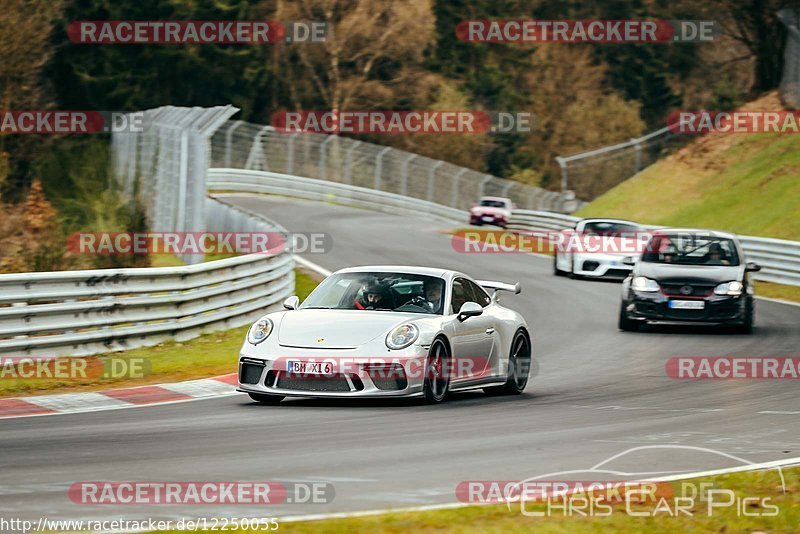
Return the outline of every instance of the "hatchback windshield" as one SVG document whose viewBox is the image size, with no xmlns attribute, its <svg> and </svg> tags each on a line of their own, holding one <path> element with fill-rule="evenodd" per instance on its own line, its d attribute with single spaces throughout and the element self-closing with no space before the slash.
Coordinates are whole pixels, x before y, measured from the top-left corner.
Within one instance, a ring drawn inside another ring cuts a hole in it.
<svg viewBox="0 0 800 534">
<path fill-rule="evenodd" d="M 336 274 L 328 278 L 314 290 L 299 309 L 377 310 L 415 313 L 442 314 L 445 283 L 443 279 L 431 276 L 401 273 L 379 272 L 353 272 Z"/>
<path fill-rule="evenodd" d="M 508 207 L 504 201 L 496 200 L 484 199 L 480 201 L 480 206 L 486 207 L 503 208 Z"/>
<path fill-rule="evenodd" d="M 690 234 L 678 234 L 674 235 L 656 235 L 650 240 L 642 257 L 642 261 L 653 263 L 671 263 L 683 265 L 728 266 L 738 266 L 740 262 L 734 241 L 727 238 Z"/>
</svg>

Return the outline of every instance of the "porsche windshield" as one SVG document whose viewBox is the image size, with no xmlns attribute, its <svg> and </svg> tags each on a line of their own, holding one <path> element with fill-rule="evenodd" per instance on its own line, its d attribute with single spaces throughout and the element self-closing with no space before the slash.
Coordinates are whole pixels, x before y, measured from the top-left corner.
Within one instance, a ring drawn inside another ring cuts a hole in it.
<svg viewBox="0 0 800 534">
<path fill-rule="evenodd" d="M 374 310 L 434 314 L 441 315 L 443 307 L 445 283 L 443 279 L 431 276 L 401 273 L 373 272 L 353 272 L 337 274 L 329 277 L 313 291 L 299 309 Z"/>
<path fill-rule="evenodd" d="M 650 240 L 642 257 L 642 261 L 653 263 L 670 263 L 682 265 L 720 266 L 738 266 L 740 262 L 737 251 L 737 247 L 732 239 L 692 234 L 678 234 L 676 235 L 656 235 Z"/>
<path fill-rule="evenodd" d="M 616 237 L 633 237 L 640 229 L 638 226 L 630 224 L 604 221 L 598 221 L 596 222 L 587 222 L 584 226 L 583 233 L 589 235 L 596 235 Z"/>
</svg>

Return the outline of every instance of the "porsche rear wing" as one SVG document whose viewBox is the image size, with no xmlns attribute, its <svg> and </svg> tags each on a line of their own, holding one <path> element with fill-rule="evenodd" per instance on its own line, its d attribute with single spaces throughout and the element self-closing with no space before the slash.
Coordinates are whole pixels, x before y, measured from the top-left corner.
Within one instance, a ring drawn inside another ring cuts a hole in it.
<svg viewBox="0 0 800 534">
<path fill-rule="evenodd" d="M 515 294 L 521 293 L 521 286 L 519 282 L 512 284 L 514 285 L 501 282 L 481 280 L 476 280 L 477 284 L 487 290 L 494 290 L 492 297 L 494 299 L 498 291 L 509 291 Z"/>
</svg>

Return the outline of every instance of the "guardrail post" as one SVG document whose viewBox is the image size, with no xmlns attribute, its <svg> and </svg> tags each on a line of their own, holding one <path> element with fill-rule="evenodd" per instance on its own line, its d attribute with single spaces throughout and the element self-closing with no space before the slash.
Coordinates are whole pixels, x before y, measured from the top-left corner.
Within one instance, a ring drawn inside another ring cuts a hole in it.
<svg viewBox="0 0 800 534">
<path fill-rule="evenodd" d="M 426 197 L 428 201 L 432 202 L 434 194 L 434 187 L 435 173 L 439 166 L 441 166 L 444 162 L 440 160 L 436 162 L 433 166 L 429 168 L 428 176 L 427 193 Z"/>
<path fill-rule="evenodd" d="M 322 144 L 320 148 L 319 175 L 320 179 L 327 180 L 327 147 L 328 143 L 332 141 L 337 136 L 329 135 Z"/>
<path fill-rule="evenodd" d="M 404 160 L 401 166 L 401 183 L 400 194 L 403 196 L 407 196 L 408 171 L 408 167 L 411 161 L 412 161 L 418 156 L 415 154 L 411 154 L 408 158 Z"/>
<path fill-rule="evenodd" d="M 232 164 L 232 137 L 233 131 L 237 129 L 244 121 L 235 121 L 231 125 L 226 132 L 226 136 L 225 167 L 230 168 Z"/>
<path fill-rule="evenodd" d="M 290 175 L 293 174 L 294 164 L 295 139 L 299 134 L 295 133 L 290 135 L 288 140 L 287 155 L 286 170 L 286 174 Z"/>
<path fill-rule="evenodd" d="M 642 167 L 642 148 L 640 140 L 635 138 L 629 139 L 634 146 L 635 152 L 634 173 L 638 173 Z"/>
<path fill-rule="evenodd" d="M 380 151 L 376 157 L 374 179 L 374 190 L 381 190 L 381 182 L 383 162 L 383 157 L 392 147 L 386 147 Z"/>
<path fill-rule="evenodd" d="M 555 158 L 561 170 L 561 191 L 563 192 L 567 190 L 568 180 L 568 174 L 567 163 L 562 157 L 558 156 Z"/>
<path fill-rule="evenodd" d="M 460 185 L 460 177 L 469 169 L 463 168 L 453 177 L 451 196 L 451 203 L 450 207 L 457 208 L 458 206 L 458 197 Z"/>
<path fill-rule="evenodd" d="M 346 158 L 345 181 L 348 185 L 352 184 L 352 166 L 353 152 L 358 146 L 362 144 L 362 141 L 355 141 L 350 147 L 347 151 Z"/>
<path fill-rule="evenodd" d="M 185 220 L 185 212 L 188 177 L 188 130 L 182 128 L 180 140 L 180 160 L 179 183 L 177 210 L 177 219 L 175 222 L 175 226 L 178 231 L 186 231 Z"/>
<path fill-rule="evenodd" d="M 489 175 L 485 175 L 484 179 L 480 181 L 479 187 L 479 191 L 478 196 L 480 197 L 485 196 L 484 194 L 485 188 L 485 184 L 492 180 L 493 176 Z"/>
</svg>

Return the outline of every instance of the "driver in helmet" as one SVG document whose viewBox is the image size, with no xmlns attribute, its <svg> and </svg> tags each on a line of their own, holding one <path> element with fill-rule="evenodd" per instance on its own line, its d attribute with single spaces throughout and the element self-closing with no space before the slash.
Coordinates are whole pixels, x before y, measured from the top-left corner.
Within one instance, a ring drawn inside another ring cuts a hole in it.
<svg viewBox="0 0 800 534">
<path fill-rule="evenodd" d="M 356 309 L 364 310 L 387 309 L 393 309 L 388 286 L 382 284 L 376 280 L 372 280 L 364 285 L 362 289 L 356 297 L 354 303 Z"/>
</svg>

